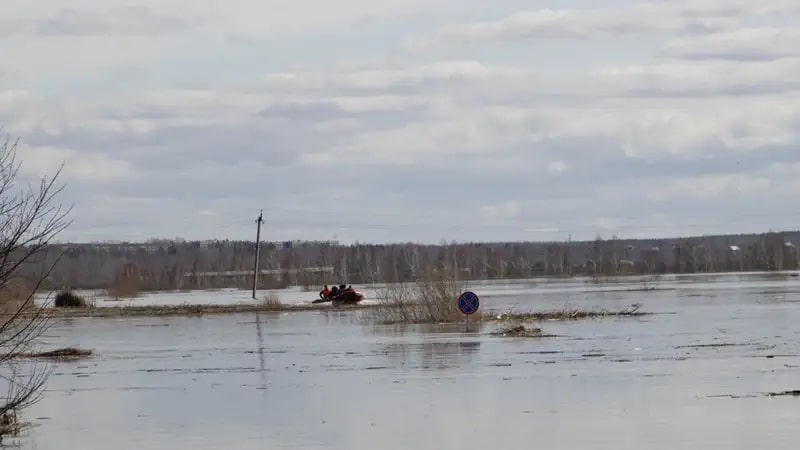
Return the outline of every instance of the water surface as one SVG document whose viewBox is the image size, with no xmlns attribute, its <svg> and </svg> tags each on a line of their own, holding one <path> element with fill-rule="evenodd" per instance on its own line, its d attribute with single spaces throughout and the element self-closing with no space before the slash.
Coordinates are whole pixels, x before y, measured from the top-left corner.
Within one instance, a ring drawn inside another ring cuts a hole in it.
<svg viewBox="0 0 800 450">
<path fill-rule="evenodd" d="M 539 324 L 553 338 L 517 339 L 490 336 L 496 324 L 470 331 L 462 324 L 443 328 L 364 325 L 359 312 L 314 312 L 196 317 L 69 319 L 49 332 L 47 345 L 92 348 L 97 354 L 86 361 L 58 363 L 43 400 L 25 414 L 39 426 L 19 442 L 26 448 L 45 449 L 227 449 L 231 448 L 428 449 L 550 448 L 565 449 L 718 449 L 793 448 L 800 440 L 797 412 L 799 397 L 766 397 L 764 393 L 800 389 L 800 335 L 796 325 L 800 319 L 800 281 L 797 277 L 730 274 L 721 276 L 665 277 L 658 281 L 639 279 L 601 285 L 570 280 L 473 283 L 470 287 L 480 295 L 483 309 L 549 310 L 566 307 L 618 309 L 637 302 L 653 316 Z M 305 302 L 308 293 L 287 290 L 283 296 Z"/>
</svg>

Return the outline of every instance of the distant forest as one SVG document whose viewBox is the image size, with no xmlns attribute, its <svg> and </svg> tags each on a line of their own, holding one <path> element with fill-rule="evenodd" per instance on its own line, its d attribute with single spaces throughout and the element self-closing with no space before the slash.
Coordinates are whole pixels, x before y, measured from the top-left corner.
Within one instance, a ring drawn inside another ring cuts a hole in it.
<svg viewBox="0 0 800 450">
<path fill-rule="evenodd" d="M 549 276 L 557 277 L 710 272 L 796 270 L 800 261 L 800 231 L 741 235 L 725 235 L 667 239 L 636 240 L 599 237 L 592 241 L 547 242 L 443 243 L 439 245 L 399 244 L 364 244 L 340 245 L 335 242 L 262 242 L 260 246 L 259 270 L 267 272 L 259 276 L 259 289 L 299 285 L 315 290 L 323 284 L 360 284 L 415 280 L 437 269 L 458 269 L 459 278 L 477 280 L 516 279 Z M 143 243 L 83 243 L 50 245 L 47 258 L 62 257 L 47 279 L 46 288 L 93 289 L 115 289 L 121 292 L 223 288 L 251 288 L 255 254 L 255 241 L 204 241 L 153 240 Z M 331 272 L 308 272 L 310 268 L 322 268 Z"/>
</svg>

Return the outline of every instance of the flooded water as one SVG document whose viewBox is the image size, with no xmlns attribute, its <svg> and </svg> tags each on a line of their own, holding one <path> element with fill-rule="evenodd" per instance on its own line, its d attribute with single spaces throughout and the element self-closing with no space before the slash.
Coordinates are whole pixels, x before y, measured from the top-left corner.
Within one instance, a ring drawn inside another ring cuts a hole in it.
<svg viewBox="0 0 800 450">
<path fill-rule="evenodd" d="M 38 426 L 17 442 L 29 449 L 248 449 L 252 448 L 333 449 L 466 449 L 517 448 L 593 449 L 724 449 L 793 448 L 800 440 L 800 423 L 795 419 L 800 398 L 764 394 L 800 389 L 800 279 L 790 275 L 735 274 L 720 276 L 666 277 L 660 280 L 636 279 L 601 285 L 570 280 L 470 284 L 481 297 L 481 309 L 548 310 L 566 308 L 622 308 L 635 303 L 653 316 L 539 324 L 553 338 L 506 338 L 489 335 L 498 326 L 490 324 L 476 330 L 460 325 L 445 327 L 380 327 L 363 324 L 358 312 L 309 312 L 198 317 L 70 319 L 48 332 L 48 345 L 85 347 L 97 352 L 90 360 L 58 363 L 43 400 L 24 415 Z M 309 294 L 292 291 L 285 295 L 303 301 Z"/>
</svg>

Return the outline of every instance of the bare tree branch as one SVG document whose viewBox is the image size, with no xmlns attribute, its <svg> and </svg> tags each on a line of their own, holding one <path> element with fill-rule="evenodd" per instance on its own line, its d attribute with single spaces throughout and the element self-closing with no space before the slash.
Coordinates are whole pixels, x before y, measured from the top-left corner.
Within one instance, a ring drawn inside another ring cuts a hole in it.
<svg viewBox="0 0 800 450">
<path fill-rule="evenodd" d="M 8 418 L 38 402 L 51 371 L 51 367 L 29 361 L 18 361 L 20 356 L 30 351 L 51 324 L 49 316 L 46 312 L 48 300 L 37 305 L 36 296 L 63 254 L 49 258 L 49 243 L 72 223 L 66 218 L 71 211 L 55 204 L 55 199 L 63 190 L 55 184 L 63 168 L 58 169 L 51 178 L 43 177 L 37 185 L 17 186 L 20 164 L 16 157 L 17 142 L 6 139 L 0 143 L 0 384 L 6 384 L 6 394 L 0 401 L 0 418 L 6 426 L 0 426 L 0 440 L 5 432 L 9 432 Z"/>
</svg>

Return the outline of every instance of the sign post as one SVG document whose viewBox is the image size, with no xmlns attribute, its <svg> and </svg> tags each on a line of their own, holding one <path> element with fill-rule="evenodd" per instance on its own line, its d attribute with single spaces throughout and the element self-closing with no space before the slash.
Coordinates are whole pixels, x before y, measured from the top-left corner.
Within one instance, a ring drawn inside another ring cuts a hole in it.
<svg viewBox="0 0 800 450">
<path fill-rule="evenodd" d="M 470 291 L 466 291 L 460 295 L 457 301 L 458 308 L 466 317 L 467 328 L 469 329 L 471 325 L 471 316 L 477 312 L 479 308 L 480 303 L 479 298 L 475 293 Z"/>
</svg>

